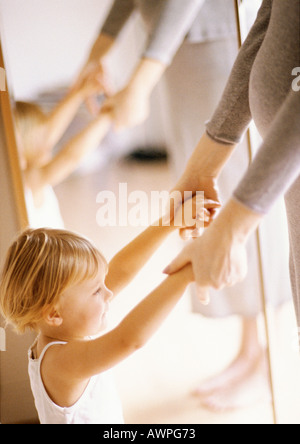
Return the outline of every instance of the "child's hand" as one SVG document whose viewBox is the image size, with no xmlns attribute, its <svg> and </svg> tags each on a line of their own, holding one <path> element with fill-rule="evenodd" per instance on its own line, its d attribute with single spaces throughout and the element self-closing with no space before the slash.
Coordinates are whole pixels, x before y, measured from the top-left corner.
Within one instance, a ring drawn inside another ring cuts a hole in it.
<svg viewBox="0 0 300 444">
<path fill-rule="evenodd" d="M 184 240 L 201 236 L 204 228 L 209 226 L 212 221 L 212 217 L 209 210 L 216 205 L 216 202 L 209 199 L 205 199 L 202 194 L 198 194 L 192 198 L 187 199 L 180 207 L 176 209 L 174 220 L 174 226 L 179 227 L 180 235 Z"/>
</svg>

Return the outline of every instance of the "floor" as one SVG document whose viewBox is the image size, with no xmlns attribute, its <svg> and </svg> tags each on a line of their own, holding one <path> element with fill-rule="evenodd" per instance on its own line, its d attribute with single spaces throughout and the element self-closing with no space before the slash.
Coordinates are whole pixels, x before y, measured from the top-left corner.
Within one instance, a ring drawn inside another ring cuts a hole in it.
<svg viewBox="0 0 300 444">
<path fill-rule="evenodd" d="M 272 424 L 274 421 L 270 399 L 265 393 L 269 386 L 266 378 L 261 399 L 257 399 L 247 406 L 237 410 L 216 412 L 205 408 L 198 397 L 193 395 L 193 389 L 201 382 L 224 369 L 236 355 L 239 347 L 241 327 L 240 320 L 235 317 L 220 320 L 203 318 L 191 312 L 190 300 L 188 291 L 162 327 L 144 348 L 119 365 L 114 371 L 118 388 L 123 402 L 126 423 L 133 424 Z M 77 174 L 56 188 L 66 227 L 86 235 L 96 243 L 108 260 L 124 245 L 140 232 L 143 228 L 139 227 L 99 227 L 96 217 L 100 204 L 96 202 L 99 191 L 108 190 L 115 192 L 118 198 L 119 183 L 128 183 L 128 196 L 134 189 L 149 192 L 155 190 L 169 190 L 172 184 L 167 163 L 129 163 L 122 160 L 117 160 L 97 171 L 85 172 L 84 176 Z M 292 304 L 287 304 L 276 316 L 270 312 L 272 354 L 277 415 L 277 422 L 285 424 L 300 424 L 300 361 L 296 347 L 296 338 Z M 113 302 L 110 319 L 111 326 L 115 325 L 142 297 L 147 295 L 163 278 L 161 271 L 182 247 L 175 232 L 159 250 L 130 286 Z"/>
</svg>

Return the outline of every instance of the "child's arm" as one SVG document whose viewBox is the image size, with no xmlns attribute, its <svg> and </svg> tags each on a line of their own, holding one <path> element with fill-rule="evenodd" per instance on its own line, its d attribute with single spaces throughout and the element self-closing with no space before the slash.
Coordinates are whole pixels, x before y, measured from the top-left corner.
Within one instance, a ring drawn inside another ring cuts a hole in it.
<svg viewBox="0 0 300 444">
<path fill-rule="evenodd" d="M 69 380 L 77 381 L 90 378 L 92 376 L 108 370 L 126 358 L 138 349 L 144 346 L 160 326 L 175 306 L 183 294 L 188 284 L 194 280 L 193 272 L 190 264 L 179 272 L 167 278 L 150 294 L 135 307 L 116 328 L 97 339 L 85 342 L 83 341 L 75 341 L 61 347 L 61 360 L 57 354 L 58 361 L 55 362 L 56 371 L 59 365 L 59 371 L 61 375 Z"/>
<path fill-rule="evenodd" d="M 197 217 L 202 219 L 205 226 L 208 222 L 209 218 L 209 213 L 207 209 L 202 207 L 204 212 L 201 212 L 201 208 L 196 196 L 186 201 L 178 211 L 179 218 L 176 218 L 176 225 L 174 219 L 169 222 L 169 226 L 161 219 L 156 223 L 149 227 L 125 247 L 113 258 L 109 264 L 109 270 L 106 279 L 106 286 L 113 292 L 115 296 L 125 287 L 131 282 L 136 275 L 156 251 L 166 238 L 170 234 L 176 229 L 180 228 L 185 226 L 185 220 L 183 223 L 182 218 L 185 217 L 184 212 L 188 214 L 192 215 L 193 219 L 188 221 L 191 225 L 195 221 Z M 209 207 L 210 201 L 204 200 L 204 205 Z"/>
<path fill-rule="evenodd" d="M 125 287 L 131 282 L 136 275 L 151 257 L 170 233 L 171 234 L 174 230 L 174 223 L 170 226 L 162 226 L 162 220 L 159 221 L 159 226 L 152 225 L 149 227 L 125 247 L 110 261 L 108 274 L 106 278 L 106 286 L 112 291 L 115 296 Z"/>
<path fill-rule="evenodd" d="M 109 129 L 111 124 L 111 119 L 109 115 L 102 113 L 95 119 L 83 130 L 69 141 L 56 155 L 50 162 L 41 168 L 25 171 L 25 180 L 27 184 L 33 191 L 38 190 L 47 185 L 55 186 L 62 181 L 78 167 L 82 158 L 98 147 L 99 142 L 105 136 Z"/>
<path fill-rule="evenodd" d="M 100 89 L 100 85 L 96 77 L 94 80 L 88 79 L 82 79 L 76 88 L 71 89 L 67 94 L 46 117 L 45 130 L 45 144 L 50 147 L 53 148 L 61 137 L 73 119 L 80 106 L 83 102 L 90 94 L 95 93 Z"/>
</svg>

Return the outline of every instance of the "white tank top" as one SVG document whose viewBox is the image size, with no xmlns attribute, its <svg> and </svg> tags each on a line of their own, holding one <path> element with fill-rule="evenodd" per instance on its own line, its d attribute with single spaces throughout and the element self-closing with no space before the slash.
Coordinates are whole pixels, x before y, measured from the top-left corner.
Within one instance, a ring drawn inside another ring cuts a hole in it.
<svg viewBox="0 0 300 444">
<path fill-rule="evenodd" d="M 26 188 L 25 193 L 26 204 L 28 215 L 29 220 L 29 224 L 31 228 L 47 228 L 64 229 L 64 223 L 61 214 L 58 201 L 53 189 L 51 186 L 46 186 L 44 189 L 44 200 L 43 204 L 39 207 L 35 207 L 33 196 L 31 190 L 28 188 Z"/>
<path fill-rule="evenodd" d="M 70 407 L 60 407 L 53 402 L 47 393 L 42 380 L 41 373 L 41 364 L 46 352 L 51 346 L 59 344 L 65 344 L 65 342 L 53 342 L 48 344 L 43 350 L 39 358 L 34 360 L 33 349 L 36 343 L 31 346 L 28 352 L 29 363 L 28 367 L 31 387 L 39 417 L 41 424 L 123 424 L 124 422 L 121 404 L 120 400 L 114 385 L 110 372 L 105 372 L 91 378 L 86 388 L 78 401 Z"/>
</svg>

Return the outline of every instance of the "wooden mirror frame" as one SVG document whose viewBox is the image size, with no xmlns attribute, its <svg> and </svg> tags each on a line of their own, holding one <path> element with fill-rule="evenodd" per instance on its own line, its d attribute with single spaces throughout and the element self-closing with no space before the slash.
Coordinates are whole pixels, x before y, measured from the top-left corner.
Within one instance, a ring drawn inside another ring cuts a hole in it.
<svg viewBox="0 0 300 444">
<path fill-rule="evenodd" d="M 5 74 L 6 73 L 1 42 L 0 40 L 0 65 L 2 81 L 1 82 L 2 87 L 0 93 L 0 98 L 1 116 L 3 120 L 4 128 L 4 136 L 5 138 L 9 162 L 14 194 L 16 205 L 18 221 L 21 229 L 23 229 L 28 226 L 28 218 L 25 200 L 24 188 L 23 183 L 20 165 L 18 150 L 15 135 L 11 104 Z M 4 85 L 4 91 L 2 89 Z"/>
</svg>

